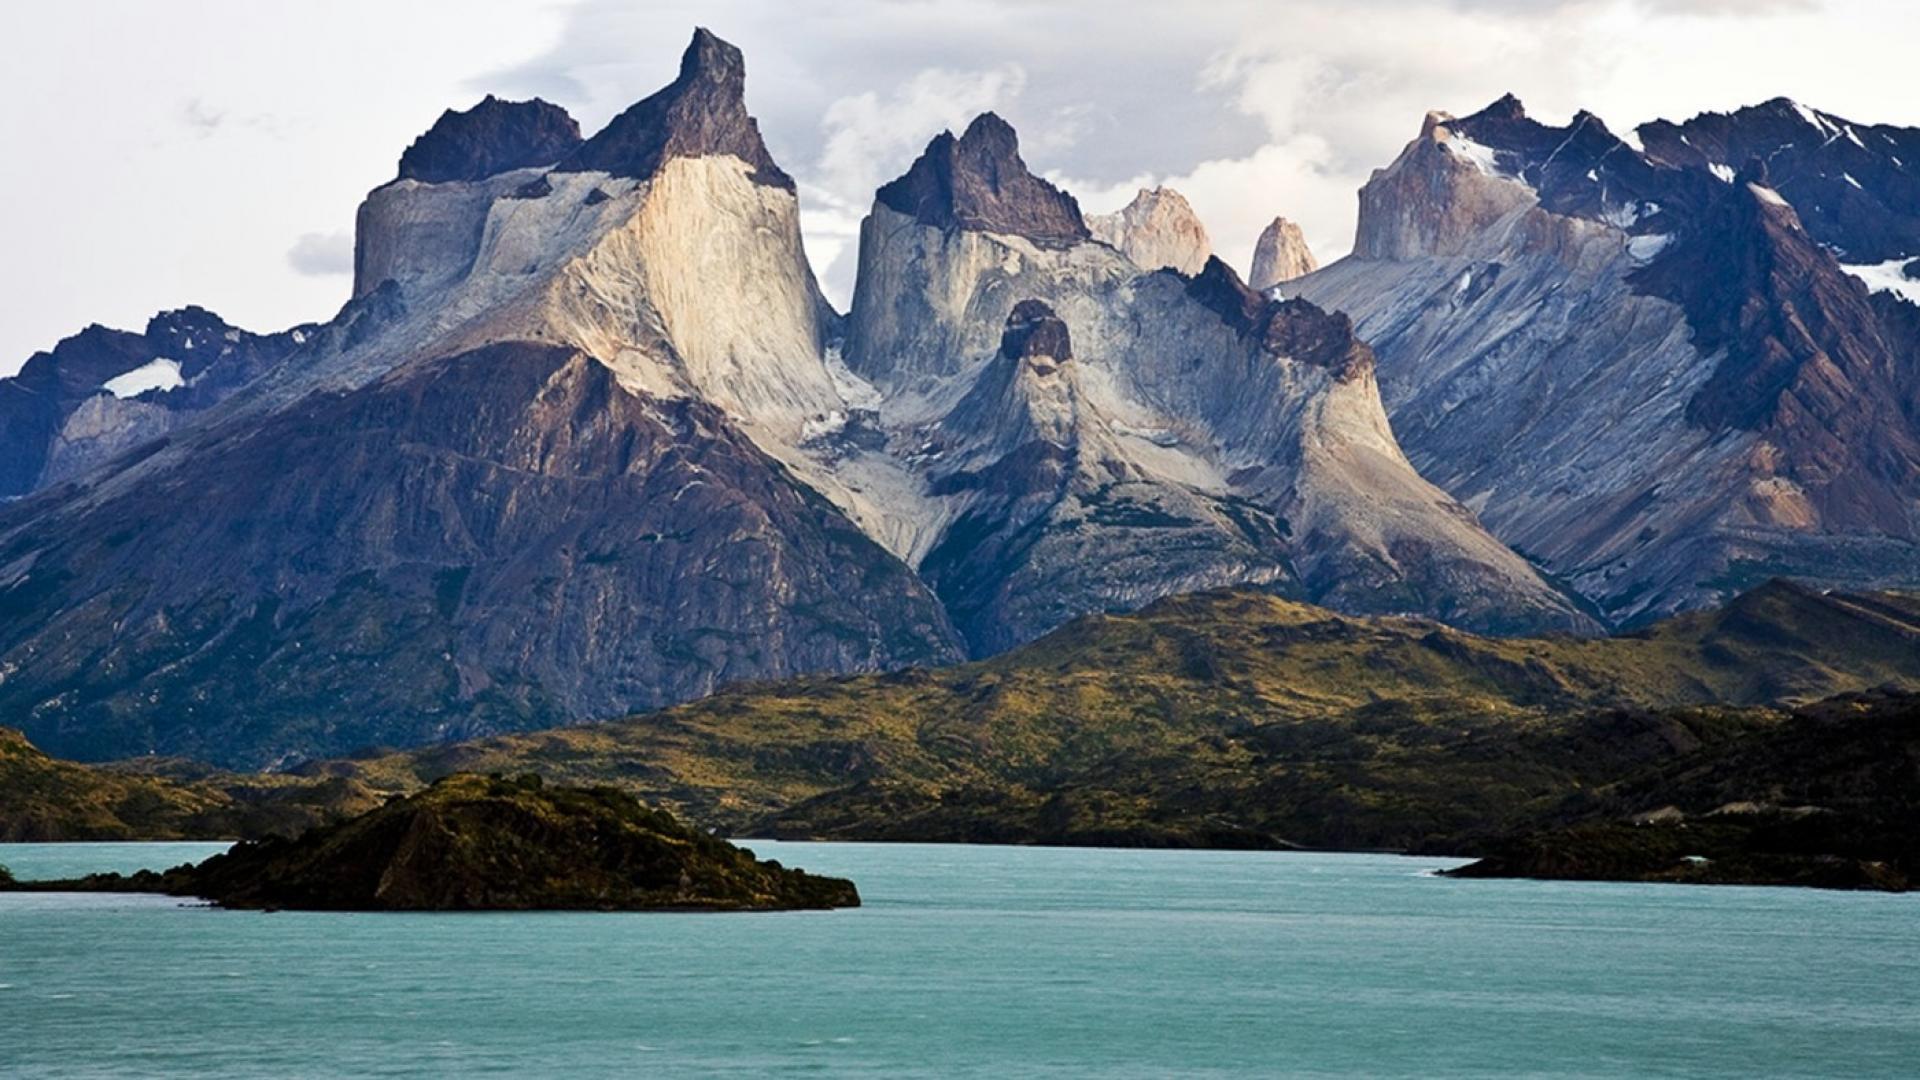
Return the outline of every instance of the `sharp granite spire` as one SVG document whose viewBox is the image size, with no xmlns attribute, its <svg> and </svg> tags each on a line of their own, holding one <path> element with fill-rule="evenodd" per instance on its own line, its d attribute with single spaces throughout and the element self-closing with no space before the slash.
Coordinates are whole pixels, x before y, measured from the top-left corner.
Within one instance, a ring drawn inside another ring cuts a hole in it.
<svg viewBox="0 0 1920 1080">
<path fill-rule="evenodd" d="M 1068 244 L 1089 240 L 1090 234 L 1075 199 L 1030 172 L 1019 154 L 1016 131 L 995 113 L 980 114 L 957 140 L 949 131 L 935 137 L 905 175 L 879 189 L 876 200 L 884 206 L 926 224 L 943 228 L 1017 235 L 1039 243 Z"/>
<path fill-rule="evenodd" d="M 650 178 L 667 158 L 730 155 L 754 165 L 753 179 L 762 184 L 793 190 L 795 181 L 773 161 L 745 104 L 745 63 L 741 50 L 702 27 L 696 30 L 683 56 L 678 76 L 671 84 L 625 110 L 560 164 L 560 172 L 600 171 L 623 177 Z"/>
</svg>

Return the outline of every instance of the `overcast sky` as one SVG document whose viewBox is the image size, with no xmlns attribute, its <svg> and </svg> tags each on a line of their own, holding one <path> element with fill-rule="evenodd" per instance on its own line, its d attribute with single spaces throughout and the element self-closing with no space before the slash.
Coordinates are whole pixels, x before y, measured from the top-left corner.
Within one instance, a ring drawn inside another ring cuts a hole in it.
<svg viewBox="0 0 1920 1080">
<path fill-rule="evenodd" d="M 197 302 L 252 330 L 328 318 L 349 292 L 353 212 L 365 191 L 392 177 L 400 151 L 446 107 L 466 107 L 486 93 L 544 97 L 568 107 L 588 132 L 669 79 L 693 25 L 706 25 L 747 51 L 749 100 L 776 158 L 799 179 L 809 249 L 832 297 L 843 306 L 852 280 L 851 241 L 874 187 L 902 171 L 931 135 L 992 107 L 1015 123 L 1029 164 L 1070 188 L 1090 213 L 1117 208 L 1141 185 L 1164 182 L 1184 191 L 1204 218 L 1219 252 L 1244 270 L 1257 231 L 1276 213 L 1298 219 L 1323 260 L 1350 246 L 1357 187 L 1415 134 L 1425 110 L 1473 111 L 1511 89 L 1537 117 L 1557 123 L 1586 106 L 1620 132 L 1655 116 L 1675 118 L 1786 95 L 1857 121 L 1920 124 L 1911 66 L 1920 6 L 1907 0 L 1225 0 L 1216 3 L 875 0 L 292 0 L 67 0 L 0 6 L 0 142 L 9 152 L 0 180 L 1 285 L 0 375 L 91 321 L 138 329 L 155 310 Z"/>
</svg>

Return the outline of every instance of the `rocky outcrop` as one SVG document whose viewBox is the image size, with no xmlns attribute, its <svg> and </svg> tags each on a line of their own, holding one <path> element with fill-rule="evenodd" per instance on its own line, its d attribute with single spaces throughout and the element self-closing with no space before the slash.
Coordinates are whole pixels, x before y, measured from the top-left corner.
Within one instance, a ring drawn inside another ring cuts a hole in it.
<svg viewBox="0 0 1920 1080">
<path fill-rule="evenodd" d="M 1171 268 L 1190 275 L 1199 273 L 1213 252 L 1207 232 L 1185 197 L 1171 188 L 1141 189 L 1127 206 L 1114 213 L 1086 219 L 1093 238 L 1115 248 L 1144 270 Z"/>
<path fill-rule="evenodd" d="M 877 203 L 918 222 L 938 228 L 1017 235 L 1037 244 L 1059 246 L 1085 241 L 1090 235 L 1074 198 L 1030 173 L 1019 155 L 1017 138 L 1011 126 L 992 112 L 980 114 L 957 140 L 947 131 L 934 139 L 905 175 L 878 189 Z"/>
<path fill-rule="evenodd" d="M 106 874 L 70 881 L 0 882 L 0 887 L 20 891 L 153 892 L 204 899 L 227 908 L 337 911 L 660 910 L 784 910 L 856 907 L 860 902 L 854 883 L 783 867 L 694 828 L 613 788 L 547 787 L 535 775 L 512 780 L 456 773 L 415 795 L 397 798 L 348 822 L 311 829 L 297 839 L 246 841 L 201 863 L 158 873 Z"/>
<path fill-rule="evenodd" d="M 919 565 L 922 577 L 932 586 L 977 656 L 1000 652 L 1084 612 L 1128 608 L 1183 585 L 1239 580 L 1280 586 L 1288 578 L 1280 533 L 1268 512 L 1174 482 L 1147 465 L 1087 386 L 1066 325 L 1043 301 L 1027 299 L 1013 306 L 997 352 L 958 403 L 929 431 L 929 483 L 951 519 Z"/>
<path fill-rule="evenodd" d="M 617 177 L 650 178 L 670 158 L 732 157 L 749 164 L 754 182 L 793 191 L 794 181 L 773 161 L 744 102 L 745 64 L 741 51 L 703 28 L 696 31 L 682 59 L 675 82 L 624 111 L 559 164 L 560 171 L 607 173 Z"/>
<path fill-rule="evenodd" d="M 1318 268 L 1318 263 L 1308 246 L 1300 227 L 1283 217 L 1276 217 L 1261 233 L 1256 243 L 1248 284 L 1255 292 L 1263 292 L 1312 272 Z"/>
<path fill-rule="evenodd" d="M 1361 335 L 1374 344 L 1394 430 L 1424 473 L 1477 510 L 1495 531 L 1627 622 L 1716 601 L 1773 573 L 1847 587 L 1880 587 L 1920 580 L 1920 551 L 1914 545 L 1910 364 L 1894 296 L 1868 296 L 1802 224 L 1789 198 L 1770 185 L 1698 165 L 1680 167 L 1631 148 L 1588 113 L 1559 128 L 1537 123 L 1509 98 L 1465 120 L 1430 115 L 1417 140 L 1363 191 L 1356 255 L 1296 282 L 1291 291 L 1353 314 Z"/>
<path fill-rule="evenodd" d="M 399 165 L 399 179 L 430 183 L 482 180 L 495 174 L 529 167 L 553 165 L 573 152 L 582 143 L 578 125 L 563 108 L 538 99 L 512 103 L 489 95 L 467 111 L 448 110 L 404 152 Z"/>
</svg>

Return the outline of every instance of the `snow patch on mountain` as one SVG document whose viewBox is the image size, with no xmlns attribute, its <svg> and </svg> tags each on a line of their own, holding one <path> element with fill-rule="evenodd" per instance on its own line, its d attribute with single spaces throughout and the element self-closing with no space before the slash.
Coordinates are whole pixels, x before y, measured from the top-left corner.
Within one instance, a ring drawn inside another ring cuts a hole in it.
<svg viewBox="0 0 1920 1080">
<path fill-rule="evenodd" d="M 1911 257 L 1904 256 L 1875 264 L 1863 265 L 1841 263 L 1841 268 L 1851 275 L 1865 283 L 1870 292 L 1881 293 L 1890 293 L 1909 303 L 1920 306 L 1920 279 L 1908 277 L 1904 271 L 1906 266 L 1915 260 Z"/>
<path fill-rule="evenodd" d="M 184 385 L 180 362 L 162 357 L 108 380 L 102 385 L 102 389 L 116 398 L 129 399 L 154 390 L 170 390 Z"/>
</svg>

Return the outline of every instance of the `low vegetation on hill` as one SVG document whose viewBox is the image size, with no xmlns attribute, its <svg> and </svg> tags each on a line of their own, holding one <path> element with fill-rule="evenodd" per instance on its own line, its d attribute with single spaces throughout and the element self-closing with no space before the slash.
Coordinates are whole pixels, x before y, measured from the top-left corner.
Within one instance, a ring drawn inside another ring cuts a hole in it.
<svg viewBox="0 0 1920 1080">
<path fill-rule="evenodd" d="M 298 833 L 307 827 L 377 806 L 383 796 L 355 779 L 342 777 L 314 778 L 272 774 L 230 774 L 175 760 L 145 760 L 109 766 L 91 766 L 55 759 L 35 747 L 17 730 L 0 726 L 0 842 L 226 838 Z"/>
<path fill-rule="evenodd" d="M 1591 818 L 1614 820 L 1660 806 L 1701 761 L 1731 762 L 1720 802 L 1760 800 L 1798 725 L 1796 706 L 1873 687 L 1920 693 L 1920 601 L 1896 594 L 1827 595 L 1775 582 L 1714 611 L 1690 614 L 1615 638 L 1486 639 L 1413 618 L 1352 618 L 1252 591 L 1220 591 L 1164 600 L 1134 615 L 1085 617 L 1034 643 L 990 660 L 943 669 L 741 686 L 688 705 L 609 723 L 315 763 L 273 783 L 340 786 L 350 792 L 410 792 L 453 772 L 537 772 L 552 782 L 610 784 L 727 834 L 811 838 L 1162 846 L 1298 847 L 1475 853 L 1497 842 Z"/>
</svg>

